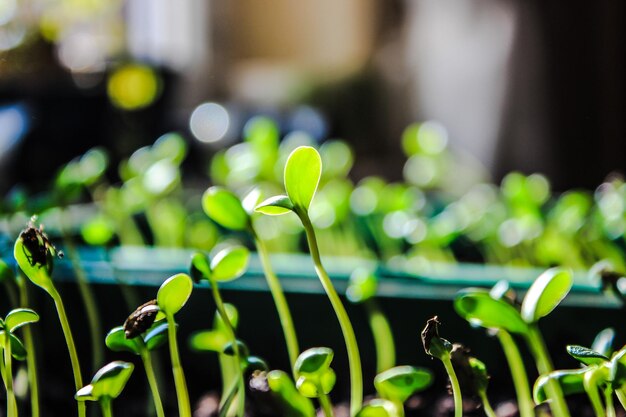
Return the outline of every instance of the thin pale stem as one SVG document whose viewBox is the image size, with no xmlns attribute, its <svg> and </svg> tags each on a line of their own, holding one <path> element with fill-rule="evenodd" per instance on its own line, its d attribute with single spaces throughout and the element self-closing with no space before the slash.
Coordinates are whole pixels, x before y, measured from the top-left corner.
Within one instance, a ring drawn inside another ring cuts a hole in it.
<svg viewBox="0 0 626 417">
<path fill-rule="evenodd" d="M 616 412 L 614 404 L 613 395 L 613 390 L 609 387 L 604 390 L 606 409 L 607 413 L 607 417 L 616 417 Z"/>
<path fill-rule="evenodd" d="M 449 356 L 441 358 L 441 359 L 448 374 L 451 384 L 453 395 L 455 410 L 454 417 L 463 417 L 463 406 L 462 395 L 458 379 L 455 372 L 451 361 Z"/>
<path fill-rule="evenodd" d="M 30 395 L 31 413 L 31 417 L 40 417 L 40 411 L 38 372 L 35 347 L 32 330 L 29 325 L 22 328 L 26 353 L 26 360 L 28 371 L 28 376 Z M 20 306 L 25 307 L 29 307 L 28 291 L 25 280 L 22 276 L 18 280 L 18 285 L 20 302 Z"/>
<path fill-rule="evenodd" d="M 615 393 L 622 407 L 626 409 L 626 393 L 624 388 L 619 388 L 615 390 Z"/>
<path fill-rule="evenodd" d="M 351 322 L 343 304 L 326 271 L 322 264 L 316 239 L 314 229 L 306 212 L 296 212 L 301 220 L 305 230 L 310 251 L 315 267 L 316 272 L 336 314 L 338 320 L 342 331 L 346 347 L 348 358 L 351 384 L 350 407 L 350 415 L 355 417 L 362 405 L 363 388 L 361 363 L 357 341 Z"/>
<path fill-rule="evenodd" d="M 191 417 L 191 409 L 188 391 L 186 381 L 181 363 L 176 335 L 177 331 L 173 315 L 167 314 L 166 316 L 168 324 L 168 340 L 169 344 L 172 368 L 177 396 L 180 417 Z"/>
<path fill-rule="evenodd" d="M 214 300 L 215 301 L 217 310 L 220 315 L 225 326 L 230 335 L 236 364 L 238 368 L 237 371 L 237 385 L 239 393 L 237 397 L 238 403 L 237 409 L 238 411 L 237 415 L 241 417 L 243 414 L 245 406 L 245 397 L 243 373 L 241 369 L 241 358 L 234 328 L 227 314 L 217 283 L 212 280 L 210 283 Z"/>
<path fill-rule="evenodd" d="M 165 415 L 158 387 L 157 381 L 152 363 L 151 353 L 144 345 L 141 350 L 141 357 L 143 362 L 146 375 L 153 399 L 154 403 L 155 410 L 158 417 L 165 417 Z"/>
<path fill-rule="evenodd" d="M 512 336 L 504 330 L 499 330 L 497 335 L 502 347 L 509 366 L 514 386 L 516 391 L 520 417 L 534 417 L 534 403 L 531 395 L 528 378 L 520 352 Z"/>
<path fill-rule="evenodd" d="M 391 327 L 387 319 L 381 310 L 379 304 L 373 299 L 369 299 L 364 303 L 368 316 L 369 323 L 374 340 L 377 360 L 377 373 L 380 373 L 395 366 L 395 346 L 394 339 Z"/>
<path fill-rule="evenodd" d="M 489 400 L 485 391 L 481 391 L 480 393 L 480 397 L 485 413 L 487 417 L 497 417 L 497 416 L 491 405 Z"/>
<path fill-rule="evenodd" d="M 110 398 L 106 397 L 103 398 L 99 400 L 103 417 L 113 417 L 112 408 L 112 402 Z"/>
<path fill-rule="evenodd" d="M 270 262 L 267 249 L 264 243 L 256 234 L 256 232 L 252 231 L 258 255 L 259 255 L 268 286 L 272 295 L 282 328 L 293 374 L 296 360 L 300 353 L 296 332 L 291 313 L 280 282 L 273 270 Z"/>
<path fill-rule="evenodd" d="M 65 339 L 68 349 L 73 373 L 76 392 L 83 387 L 83 382 L 80 365 L 73 337 L 65 309 L 63 302 L 59 294 L 55 288 L 52 285 L 48 290 L 54 301 Z M 86 417 L 86 404 L 82 401 L 77 401 L 78 413 L 78 417 Z"/>
<path fill-rule="evenodd" d="M 226 417 L 230 408 L 231 408 L 232 403 L 236 396 L 239 389 L 239 384 L 238 380 L 233 380 L 228 388 L 224 387 L 224 395 L 222 400 L 219 405 L 219 417 Z"/>
<path fill-rule="evenodd" d="M 325 416 L 326 417 L 334 417 L 333 409 L 332 404 L 328 395 L 323 393 L 320 386 L 319 388 L 318 386 L 319 397 L 318 397 L 320 404 L 320 405 Z"/>
<path fill-rule="evenodd" d="M 585 390 L 592 406 L 594 413 L 596 417 L 606 417 L 606 413 L 596 386 L 588 386 L 585 383 Z"/>
<path fill-rule="evenodd" d="M 17 404 L 13 386 L 12 360 L 10 339 L 9 332 L 6 328 L 3 335 L 5 344 L 4 351 L 5 381 L 6 388 L 7 394 L 7 417 L 17 417 L 18 415 Z"/>
<path fill-rule="evenodd" d="M 534 324 L 529 326 L 529 330 L 526 335 L 527 341 L 536 363 L 537 368 L 540 374 L 546 374 L 553 371 L 553 366 L 545 344 L 537 326 Z M 560 386 L 556 381 L 552 380 L 547 382 L 546 391 L 549 399 L 551 399 L 550 406 L 555 417 L 570 417 L 569 411 Z"/>
</svg>

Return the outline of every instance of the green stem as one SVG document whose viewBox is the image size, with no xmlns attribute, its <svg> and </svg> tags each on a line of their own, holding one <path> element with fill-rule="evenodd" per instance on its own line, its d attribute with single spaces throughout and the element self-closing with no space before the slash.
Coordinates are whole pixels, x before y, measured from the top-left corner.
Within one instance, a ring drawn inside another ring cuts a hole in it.
<svg viewBox="0 0 626 417">
<path fill-rule="evenodd" d="M 157 417 L 164 417 L 165 415 L 159 391 L 157 381 L 152 363 L 151 353 L 144 345 L 141 349 L 140 354 L 143 362 L 146 375 L 154 402 L 155 412 L 156 410 Z M 138 338 L 139 340 L 142 338 Z"/>
<path fill-rule="evenodd" d="M 224 386 L 224 395 L 222 400 L 219 405 L 219 417 L 226 417 L 233 401 L 239 389 L 239 380 L 233 380 L 230 385 L 228 389 Z"/>
<path fill-rule="evenodd" d="M 17 404 L 13 386 L 12 360 L 10 339 L 9 332 L 6 328 L 4 331 L 4 344 L 5 342 L 4 353 L 5 380 L 7 395 L 7 417 L 17 417 L 18 415 Z"/>
<path fill-rule="evenodd" d="M 534 417 L 534 403 L 531 394 L 528 379 L 522 358 L 518 348 L 512 336 L 507 332 L 503 330 L 499 330 L 497 334 L 509 366 L 514 386 L 516 391 L 520 417 Z"/>
<path fill-rule="evenodd" d="M 102 416 L 105 417 L 113 417 L 112 410 L 112 402 L 110 398 L 108 397 L 104 397 L 99 400 L 102 412 Z"/>
<path fill-rule="evenodd" d="M 323 393 L 321 386 L 318 389 L 319 396 L 318 398 L 325 417 L 334 417 L 333 409 L 332 404 L 330 400 L 328 395 Z"/>
<path fill-rule="evenodd" d="M 181 364 L 176 334 L 177 330 L 173 315 L 167 314 L 166 316 L 168 324 L 168 340 L 169 344 L 172 368 L 177 396 L 180 417 L 191 417 L 191 409 L 187 386 L 182 366 Z"/>
<path fill-rule="evenodd" d="M 97 306 L 97 302 L 84 270 L 80 264 L 75 246 L 70 237 L 64 233 L 63 239 L 66 251 L 74 272 L 79 290 L 85 309 L 89 328 L 92 352 L 92 369 L 95 370 L 103 362 L 104 354 L 102 340 L 103 330 L 101 325 L 101 321 Z"/>
<path fill-rule="evenodd" d="M 217 283 L 213 281 L 210 281 L 213 296 L 217 310 L 220 315 L 225 326 L 230 335 L 235 359 L 238 369 L 237 368 L 238 373 L 237 384 L 239 393 L 237 397 L 238 401 L 238 411 L 237 415 L 241 417 L 243 414 L 245 406 L 245 395 L 243 371 L 241 368 L 241 358 L 234 328 L 227 314 Z"/>
<path fill-rule="evenodd" d="M 485 413 L 487 417 L 497 417 L 497 416 L 491 405 L 489 400 L 486 394 L 486 390 L 485 392 L 484 390 L 479 393 L 481 401 L 483 405 Z"/>
<path fill-rule="evenodd" d="M 606 417 L 606 415 L 598 390 L 596 386 L 588 386 L 585 383 L 585 390 L 587 394 L 593 409 L 596 417 Z"/>
<path fill-rule="evenodd" d="M 546 374 L 553 371 L 553 366 L 543 339 L 536 324 L 531 324 L 528 331 L 525 335 L 530 349 L 535 360 L 537 368 L 540 374 Z M 563 393 L 559 384 L 553 380 L 549 380 L 546 389 L 548 397 L 551 401 L 550 406 L 555 417 L 569 417 L 570 415 Z"/>
<path fill-rule="evenodd" d="M 607 413 L 607 417 L 616 417 L 616 411 L 614 405 L 613 395 L 613 391 L 610 386 L 604 390 L 606 409 Z"/>
<path fill-rule="evenodd" d="M 615 393 L 622 407 L 626 409 L 626 393 L 624 389 L 625 388 L 619 388 L 615 390 Z"/>
<path fill-rule="evenodd" d="M 51 285 L 47 290 L 52 298 L 53 298 L 68 349 L 73 373 L 76 392 L 83 387 L 83 383 L 81 371 L 75 344 L 63 302 L 58 292 L 55 287 Z M 86 417 L 86 404 L 82 401 L 78 401 L 77 404 L 79 417 Z"/>
<path fill-rule="evenodd" d="M 316 272 L 336 314 L 338 320 L 344 337 L 349 363 L 351 384 L 350 415 L 355 416 L 361 408 L 362 404 L 363 388 L 361 364 L 358 346 L 355 334 L 347 312 L 328 275 L 322 264 L 317 243 L 314 229 L 306 212 L 300 212 L 299 209 L 296 213 L 300 218 L 304 227 L 306 234 L 311 256 L 314 263 Z"/>
<path fill-rule="evenodd" d="M 280 282 L 273 270 L 270 262 L 267 249 L 262 240 L 258 238 L 256 232 L 252 229 L 252 234 L 254 239 L 258 254 L 260 258 L 266 280 L 272 294 L 283 332 L 293 374 L 296 360 L 300 353 L 297 337 L 291 313 Z"/>
<path fill-rule="evenodd" d="M 40 415 L 39 389 L 37 363 L 36 354 L 32 330 L 29 326 L 24 326 L 23 329 L 24 342 L 26 350 L 26 359 L 28 371 L 29 388 L 30 392 L 31 417 L 39 417 Z M 25 279 L 21 276 L 17 281 L 18 283 L 20 305 L 23 307 L 29 307 L 28 290 Z"/>
<path fill-rule="evenodd" d="M 455 410 L 454 417 L 463 417 L 463 404 L 461 391 L 458 379 L 455 372 L 449 355 L 448 355 L 441 358 L 445 368 L 450 380 L 453 394 Z"/>
<path fill-rule="evenodd" d="M 369 299 L 364 303 L 368 316 L 369 323 L 374 340 L 377 360 L 377 373 L 380 373 L 395 366 L 395 347 L 393 334 L 389 322 L 381 310 L 379 304 L 373 299 Z"/>
</svg>

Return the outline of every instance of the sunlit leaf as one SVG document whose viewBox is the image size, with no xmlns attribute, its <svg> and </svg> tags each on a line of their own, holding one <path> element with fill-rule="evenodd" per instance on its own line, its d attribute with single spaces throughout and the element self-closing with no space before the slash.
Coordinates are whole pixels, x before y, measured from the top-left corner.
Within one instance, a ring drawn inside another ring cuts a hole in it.
<svg viewBox="0 0 626 417">
<path fill-rule="evenodd" d="M 267 373 L 267 382 L 270 390 L 278 396 L 286 406 L 290 409 L 287 414 L 292 417 L 310 417 L 315 414 L 315 410 L 310 400 L 299 393 L 296 388 L 294 383 L 289 375 L 282 371 L 278 370 L 274 370 Z"/>
<path fill-rule="evenodd" d="M 568 270 L 557 268 L 551 268 L 540 275 L 530 287 L 522 303 L 521 312 L 522 318 L 528 323 L 534 323 L 551 312 L 562 300 L 569 292 L 573 284 L 573 278 L 572 273 Z"/>
<path fill-rule="evenodd" d="M 350 276 L 349 284 L 346 293 L 348 300 L 354 303 L 358 303 L 363 302 L 373 297 L 376 293 L 378 280 L 375 274 L 368 270 L 363 268 L 356 268 Z"/>
<path fill-rule="evenodd" d="M 223 352 L 226 346 L 230 341 L 229 335 L 222 331 L 216 330 L 206 330 L 204 331 L 200 331 L 192 334 L 189 340 L 190 347 L 194 350 L 199 351 L 210 351 L 219 353 Z"/>
<path fill-rule="evenodd" d="M 131 339 L 127 339 L 125 336 L 124 326 L 119 326 L 112 329 L 107 335 L 105 339 L 106 346 L 113 351 L 117 352 L 121 352 L 123 351 L 132 353 L 138 355 L 140 354 L 139 341 L 135 338 Z"/>
<path fill-rule="evenodd" d="M 569 355 L 586 365 L 601 364 L 608 361 L 610 359 L 602 354 L 585 347 L 577 345 L 568 345 L 566 349 Z"/>
<path fill-rule="evenodd" d="M 592 344 L 591 349 L 604 355 L 608 356 L 612 353 L 613 347 L 613 343 L 615 336 L 615 330 L 612 328 L 606 328 L 599 332 L 596 336 Z"/>
<path fill-rule="evenodd" d="M 432 376 L 431 372 L 425 369 L 416 368 L 412 366 L 397 366 L 381 373 L 376 376 L 374 380 L 374 384 L 378 393 L 382 398 L 401 403 L 405 402 L 411 395 L 428 387 L 432 381 Z"/>
<path fill-rule="evenodd" d="M 510 304 L 504 300 L 492 298 L 489 292 L 485 290 L 475 289 L 468 289 L 460 292 L 455 299 L 454 304 L 455 309 L 459 315 L 471 323 L 483 327 L 488 328 L 503 329 L 512 333 L 522 334 L 527 332 L 528 326 L 522 319 L 519 312 Z"/>
<path fill-rule="evenodd" d="M 249 258 L 249 252 L 245 247 L 239 246 L 234 246 L 222 250 L 215 255 L 211 262 L 212 279 L 219 282 L 228 281 L 235 279 L 242 275 L 245 271 L 247 267 Z"/>
<path fill-rule="evenodd" d="M 287 196 L 283 195 L 279 195 L 268 198 L 256 206 L 255 211 L 263 214 L 275 216 L 285 214 L 293 211 L 294 207 L 291 201 Z"/>
<path fill-rule="evenodd" d="M 167 333 L 169 325 L 166 321 L 162 321 L 162 322 L 154 324 L 146 333 L 143 338 L 147 349 L 150 351 L 154 350 L 163 345 L 167 340 Z"/>
<path fill-rule="evenodd" d="M 113 399 L 118 397 L 124 388 L 135 366 L 131 363 L 120 361 L 114 361 L 101 368 L 94 376 L 90 384 L 91 389 L 79 390 L 76 395 L 76 400 L 81 400 L 107 398 Z"/>
<path fill-rule="evenodd" d="M 396 405 L 392 402 L 388 400 L 382 399 L 374 399 L 365 405 L 356 415 L 356 417 L 401 417 L 404 413 L 400 413 Z"/>
<path fill-rule="evenodd" d="M 157 296 L 157 302 L 160 309 L 168 315 L 174 315 L 185 305 L 191 294 L 193 287 L 192 279 L 187 274 L 177 274 L 167 279 L 160 287 Z"/>
<path fill-rule="evenodd" d="M 39 321 L 39 315 L 34 311 L 30 309 L 23 308 L 19 308 L 13 310 L 9 312 L 5 319 L 5 324 L 9 331 L 13 332 L 17 329 L 22 326 L 30 323 L 34 323 Z"/>
<path fill-rule="evenodd" d="M 329 367 L 334 355 L 333 350 L 326 347 L 317 347 L 306 350 L 299 355 L 294 366 L 295 372 L 298 374 L 314 374 L 323 372 Z"/>
<path fill-rule="evenodd" d="M 556 371 L 540 376 L 535 383 L 533 393 L 534 401 L 538 404 L 545 402 L 548 398 L 547 387 L 550 381 L 555 381 L 560 385 L 564 395 L 569 395 L 585 392 L 584 383 L 584 376 L 588 369 L 582 368 L 583 369 L 565 370 Z"/>
<path fill-rule="evenodd" d="M 226 228 L 233 230 L 245 230 L 249 225 L 249 217 L 243 207 L 241 202 L 237 196 L 225 188 L 217 186 L 213 186 L 206 190 L 202 198 L 202 205 L 205 212 L 213 221 Z"/>
<path fill-rule="evenodd" d="M 211 269 L 208 257 L 203 253 L 197 252 L 192 255 L 190 269 L 190 274 L 194 281 L 198 283 L 203 280 L 209 280 L 211 276 Z"/>
<path fill-rule="evenodd" d="M 290 155 L 285 166 L 284 177 L 285 188 L 288 195 L 295 208 L 299 208 L 307 211 L 313 198 L 318 186 L 322 171 L 322 167 L 321 158 L 318 151 L 311 147 L 303 146 L 294 150 Z"/>
</svg>

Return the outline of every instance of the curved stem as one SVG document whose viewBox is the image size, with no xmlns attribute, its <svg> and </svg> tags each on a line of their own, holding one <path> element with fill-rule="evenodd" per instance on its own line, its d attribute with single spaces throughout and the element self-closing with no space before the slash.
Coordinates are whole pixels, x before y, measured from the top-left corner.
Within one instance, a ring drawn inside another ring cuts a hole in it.
<svg viewBox="0 0 626 417">
<path fill-rule="evenodd" d="M 450 379 L 453 394 L 455 409 L 454 417 L 463 417 L 463 404 L 461 391 L 458 379 L 455 372 L 451 361 L 449 355 L 441 358 L 442 361 Z"/>
<path fill-rule="evenodd" d="M 300 218 L 304 227 L 306 234 L 311 256 L 314 263 L 316 272 L 336 314 L 338 320 L 342 331 L 346 347 L 349 362 L 351 386 L 350 411 L 350 416 L 355 416 L 362 406 L 363 388 L 361 364 L 358 346 L 354 331 L 348 315 L 343 304 L 334 287 L 331 280 L 322 264 L 314 230 L 307 213 L 298 211 L 295 212 Z"/>
<path fill-rule="evenodd" d="M 143 362 L 146 375 L 153 399 L 156 413 L 158 417 L 165 417 L 165 415 L 159 391 L 157 381 L 152 363 L 151 353 L 144 345 L 141 349 L 140 353 Z M 142 338 L 137 338 L 140 340 Z"/>
<path fill-rule="evenodd" d="M 102 341 L 103 329 L 102 330 L 100 315 L 98 311 L 97 302 L 84 270 L 80 264 L 75 246 L 71 238 L 64 233 L 63 240 L 68 257 L 75 275 L 80 295 L 82 299 L 86 314 L 89 327 L 90 339 L 92 351 L 92 369 L 97 369 L 99 365 L 103 362 L 104 354 Z"/>
<path fill-rule="evenodd" d="M 497 334 L 509 366 L 514 386 L 516 391 L 520 417 L 534 417 L 534 403 L 531 395 L 528 378 L 520 352 L 512 336 L 507 332 L 503 330 L 499 330 Z"/>
<path fill-rule="evenodd" d="M 319 396 L 318 398 L 325 417 L 334 417 L 333 409 L 332 404 L 330 400 L 328 395 L 323 393 L 321 390 L 321 387 L 318 387 Z"/>
<path fill-rule="evenodd" d="M 483 405 L 485 413 L 487 417 L 497 417 L 497 416 L 490 403 L 485 391 L 482 391 L 479 393 L 481 401 Z"/>
<path fill-rule="evenodd" d="M 102 416 L 105 417 L 113 417 L 112 410 L 112 404 L 111 399 L 107 397 L 104 397 L 99 400 L 102 412 Z"/>
<path fill-rule="evenodd" d="M 65 339 L 68 348 L 74 379 L 76 392 L 83 387 L 83 381 L 79 362 L 75 344 L 63 302 L 58 292 L 54 286 L 50 286 L 47 290 L 54 301 Z M 86 404 L 82 401 L 78 401 L 77 404 L 79 417 L 86 417 Z"/>
<path fill-rule="evenodd" d="M 395 348 L 394 339 L 390 324 L 384 314 L 381 310 L 379 304 L 373 299 L 368 299 L 364 304 L 367 314 L 375 345 L 377 362 L 377 373 L 380 373 L 395 366 Z"/>
<path fill-rule="evenodd" d="M 5 329 L 3 334 L 4 340 L 4 355 L 5 377 L 5 382 L 7 394 L 7 417 L 17 417 L 18 415 L 17 404 L 13 386 L 12 360 L 11 351 L 11 347 L 10 340 L 9 331 Z"/>
<path fill-rule="evenodd" d="M 282 328 L 292 369 L 292 373 L 294 373 L 294 365 L 300 353 L 297 337 L 291 313 L 280 282 L 273 270 L 270 262 L 267 249 L 262 240 L 258 238 L 256 232 L 252 230 L 253 236 L 259 257 L 260 258 L 266 280 L 274 301 Z"/>
<path fill-rule="evenodd" d="M 37 364 L 35 347 L 32 330 L 29 326 L 24 326 L 23 328 L 24 343 L 26 350 L 26 357 L 30 395 L 31 413 L 31 417 L 39 417 L 40 415 L 39 389 Z M 29 307 L 28 292 L 25 281 L 22 276 L 18 280 L 18 285 L 20 304 L 21 307 Z"/>
<path fill-rule="evenodd" d="M 177 330 L 173 315 L 167 313 L 166 317 L 168 324 L 168 340 L 169 344 L 172 368 L 177 396 L 180 417 L 191 417 L 191 408 L 186 381 L 180 359 L 176 334 Z"/>
<path fill-rule="evenodd" d="M 238 376 L 237 380 L 238 394 L 237 398 L 238 400 L 238 416 L 243 416 L 245 405 L 245 396 L 243 372 L 241 369 L 241 359 L 234 328 L 227 314 L 217 283 L 213 281 L 210 281 L 213 296 L 217 310 L 220 315 L 223 322 L 231 337 L 231 341 L 233 348 L 235 361 L 237 365 Z"/>
<path fill-rule="evenodd" d="M 545 374 L 553 371 L 553 366 L 543 339 L 536 324 L 531 324 L 528 331 L 525 335 L 530 349 L 535 360 L 537 368 L 540 374 Z M 570 417 L 569 411 L 560 385 L 555 380 L 549 380 L 546 389 L 549 399 L 551 399 L 550 406 L 555 417 Z"/>
<path fill-rule="evenodd" d="M 613 394 L 613 390 L 609 387 L 604 390 L 606 409 L 607 413 L 607 417 L 616 417 L 616 411 L 614 405 Z"/>
</svg>

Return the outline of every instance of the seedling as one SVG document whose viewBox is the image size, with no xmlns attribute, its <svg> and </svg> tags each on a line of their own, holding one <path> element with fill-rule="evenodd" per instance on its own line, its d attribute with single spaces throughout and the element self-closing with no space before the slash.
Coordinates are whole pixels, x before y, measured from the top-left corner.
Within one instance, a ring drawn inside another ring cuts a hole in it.
<svg viewBox="0 0 626 417">
<path fill-rule="evenodd" d="M 169 344 L 171 361 L 177 396 L 180 417 L 191 417 L 191 409 L 186 381 L 181 363 L 176 335 L 177 328 L 174 316 L 185 305 L 191 294 L 193 287 L 193 281 L 187 274 L 176 274 L 165 281 L 160 287 L 157 294 L 157 304 L 160 311 L 164 314 L 167 321 L 168 340 Z"/>
<path fill-rule="evenodd" d="M 229 409 L 230 403 L 226 404 L 227 399 L 232 399 L 234 395 L 238 392 L 238 415 L 242 417 L 245 406 L 245 387 L 243 374 L 245 367 L 241 365 L 246 357 L 239 350 L 239 345 L 235 334 L 234 327 L 230 321 L 222 298 L 218 287 L 218 283 L 232 280 L 237 278 L 243 274 L 248 264 L 249 253 L 247 248 L 234 246 L 222 250 L 216 254 L 210 262 L 204 254 L 198 252 L 192 256 L 191 267 L 191 274 L 197 282 L 203 280 L 207 280 L 210 284 L 214 300 L 220 316 L 224 323 L 230 338 L 230 344 L 236 364 L 239 364 L 237 383 L 233 388 L 228 390 L 233 394 L 227 394 L 227 398 L 219 407 L 225 412 Z"/>
<path fill-rule="evenodd" d="M 305 230 L 311 256 L 314 263 L 316 272 L 332 305 L 340 325 L 346 346 L 350 370 L 351 389 L 350 402 L 350 413 L 353 417 L 361 409 L 363 390 L 361 364 L 357 342 L 351 322 L 343 304 L 336 291 L 322 263 L 314 229 L 308 214 L 309 207 L 317 189 L 322 171 L 322 165 L 320 155 L 314 148 L 303 146 L 296 149 L 291 153 L 286 163 L 284 173 L 284 183 L 287 194 L 272 197 L 257 205 L 256 211 L 269 215 L 279 215 L 293 212 L 298 216 Z"/>
<path fill-rule="evenodd" d="M 436 315 L 427 321 L 426 325 L 421 334 L 422 343 L 427 354 L 442 361 L 451 383 L 455 409 L 455 417 L 463 417 L 463 404 L 461 390 L 458 379 L 451 360 L 451 353 L 454 346 L 447 340 L 440 337 L 438 330 L 440 323 Z"/>
<path fill-rule="evenodd" d="M 205 213 L 214 221 L 223 227 L 235 231 L 247 231 L 253 237 L 258 254 L 260 258 L 268 286 L 272 295 L 281 324 L 292 369 L 299 354 L 299 346 L 293 321 L 289 307 L 279 280 L 271 266 L 267 249 L 264 242 L 260 239 L 254 228 L 249 214 L 257 202 L 258 191 L 248 195 L 245 202 L 250 204 L 250 210 L 246 210 L 238 197 L 226 189 L 218 186 L 208 188 L 203 196 L 202 202 Z"/>
<path fill-rule="evenodd" d="M 0 359 L 0 369 L 7 393 L 7 417 L 17 417 L 18 412 L 15 394 L 13 387 L 13 382 L 12 359 L 23 360 L 28 356 L 26 350 L 21 340 L 13 333 L 19 328 L 27 324 L 39 322 L 39 315 L 32 310 L 23 308 L 15 309 L 8 313 L 5 319 L 0 319 L 0 345 L 3 351 L 3 359 Z"/>
<path fill-rule="evenodd" d="M 375 409 L 380 407 L 389 414 L 393 410 L 392 416 L 404 417 L 404 403 L 414 394 L 427 388 L 432 382 L 432 373 L 426 369 L 409 366 L 398 366 L 389 369 L 377 375 L 374 380 L 374 384 L 378 393 L 380 398 L 393 404 L 393 407 L 389 407 L 383 402 L 371 402 L 362 409 L 358 415 L 367 415 L 375 411 L 363 411 L 369 408 Z"/>
<path fill-rule="evenodd" d="M 126 330 L 125 326 L 114 327 L 107 335 L 105 341 L 108 348 L 117 352 L 123 351 L 132 353 L 141 357 L 153 399 L 157 417 L 163 417 L 165 416 L 156 378 L 152 362 L 151 352 L 164 344 L 167 338 L 168 323 L 160 321 L 146 328 L 138 328 L 134 326 L 131 331 Z"/>
<path fill-rule="evenodd" d="M 553 371 L 553 366 L 538 326 L 538 321 L 554 310 L 571 289 L 573 282 L 572 274 L 568 270 L 557 268 L 552 268 L 540 275 L 530 287 L 523 300 L 520 311 L 502 299 L 495 299 L 486 291 L 472 289 L 461 292 L 455 301 L 455 308 L 459 314 L 471 323 L 486 328 L 503 330 L 509 333 L 519 334 L 524 337 L 535 360 L 537 368 L 540 374 L 545 374 Z M 504 350 L 509 352 L 508 356 L 517 391 L 522 393 L 519 398 L 520 408 L 525 407 L 526 396 L 522 387 L 527 383 L 522 381 L 521 365 L 505 336 Z M 550 404 L 555 416 L 560 417 L 570 416 L 560 388 L 557 383 L 548 382 L 547 392 L 551 400 Z"/>
<path fill-rule="evenodd" d="M 364 268 L 356 268 L 351 275 L 346 294 L 348 300 L 356 304 L 363 304 L 367 312 L 369 324 L 371 329 L 375 344 L 377 361 L 377 372 L 380 373 L 395 366 L 395 347 L 393 335 L 390 324 L 376 301 L 374 297 L 377 289 L 378 280 L 375 274 Z"/>
<path fill-rule="evenodd" d="M 304 396 L 298 391 L 289 375 L 281 370 L 273 370 L 266 373 L 265 376 L 269 390 L 273 395 L 281 410 L 281 415 L 287 417 L 311 417 L 315 415 L 315 410 L 310 399 Z"/>
<path fill-rule="evenodd" d="M 334 354 L 331 348 L 324 347 L 317 347 L 306 350 L 299 355 L 295 368 L 296 376 L 296 387 L 301 394 L 308 398 L 317 398 L 326 417 L 333 417 L 333 408 L 328 395 L 334 386 L 336 379 L 335 372 L 330 367 Z"/>
<path fill-rule="evenodd" d="M 80 404 L 86 401 L 96 401 L 100 403 L 103 417 L 112 417 L 112 400 L 116 398 L 120 395 L 132 373 L 135 366 L 131 363 L 120 361 L 114 361 L 99 370 L 94 376 L 90 384 L 77 391 L 75 398 Z"/>
<path fill-rule="evenodd" d="M 483 405 L 485 412 L 488 417 L 497 417 L 487 397 L 487 390 L 489 378 L 485 364 L 483 362 L 469 354 L 469 349 L 460 344 L 454 344 L 451 354 L 451 359 L 457 374 L 461 388 L 466 394 L 478 397 Z"/>
<path fill-rule="evenodd" d="M 40 227 L 36 229 L 31 222 L 21 233 L 15 243 L 14 250 L 14 256 L 20 268 L 33 283 L 46 291 L 53 299 L 62 328 L 70 357 L 76 390 L 80 389 L 83 385 L 80 365 L 73 337 L 63 302 L 52 280 L 53 261 L 55 256 L 61 255 L 51 243 Z M 78 402 L 78 417 L 85 417 L 86 413 L 85 403 Z"/>
</svg>

